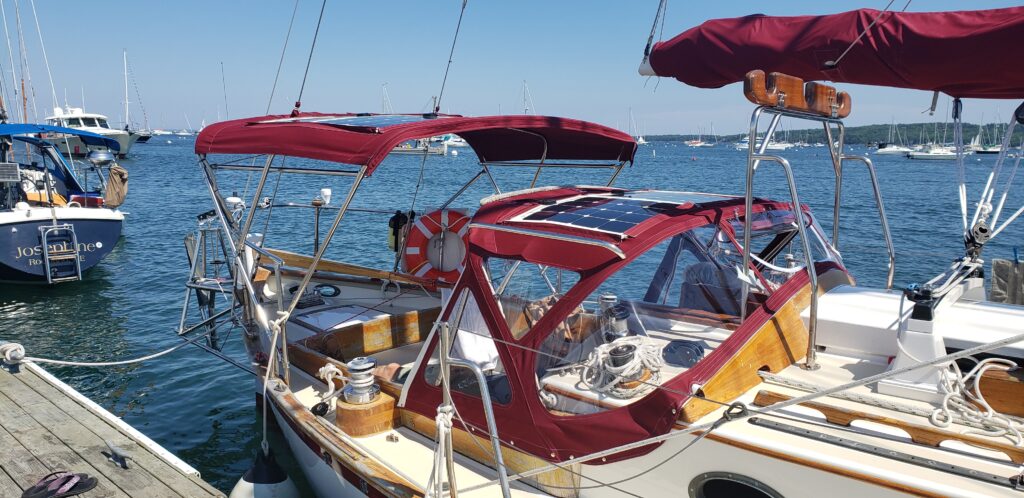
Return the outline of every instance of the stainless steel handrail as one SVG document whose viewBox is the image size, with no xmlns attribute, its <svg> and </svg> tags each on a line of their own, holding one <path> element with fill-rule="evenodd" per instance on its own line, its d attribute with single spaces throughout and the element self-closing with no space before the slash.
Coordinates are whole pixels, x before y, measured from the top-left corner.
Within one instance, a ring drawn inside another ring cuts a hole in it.
<svg viewBox="0 0 1024 498">
<path fill-rule="evenodd" d="M 847 155 L 840 155 L 840 161 L 844 161 L 849 160 L 862 162 L 866 167 L 870 176 L 873 193 L 878 210 L 883 233 L 889 258 L 886 286 L 887 289 L 891 289 L 894 281 L 895 261 L 895 252 L 880 190 L 873 162 L 868 158 L 863 156 Z"/>
<path fill-rule="evenodd" d="M 466 368 L 473 372 L 480 387 L 481 400 L 483 405 L 488 432 L 495 457 L 495 465 L 504 498 L 510 497 L 510 491 L 508 478 L 501 451 L 501 444 L 499 439 L 486 377 L 478 365 L 462 359 L 450 357 L 448 353 L 451 346 L 451 324 L 447 322 L 439 322 L 440 341 L 438 356 L 441 368 L 441 377 L 443 388 L 443 404 L 454 407 L 450 392 L 450 366 Z M 457 489 L 454 472 L 450 465 L 454 462 L 452 452 L 451 436 L 450 432 L 445 435 L 446 457 L 449 463 L 449 484 L 452 489 Z M 457 331 L 466 308 L 470 293 L 464 289 L 454 312 L 454 322 Z"/>
<path fill-rule="evenodd" d="M 810 314 L 808 328 L 808 345 L 805 362 L 803 368 L 813 370 L 818 368 L 816 361 L 816 341 L 818 298 L 818 282 L 806 229 L 807 222 L 799 200 L 791 166 L 787 160 L 781 157 L 760 154 L 750 156 L 755 162 L 766 161 L 772 161 L 782 166 L 786 176 L 792 204 L 797 223 L 797 227 L 805 255 L 805 263 L 811 286 L 810 307 Z M 744 218 L 744 269 L 749 268 L 750 264 L 750 245 L 752 218 L 749 207 Z M 751 207 L 753 198 L 752 193 L 753 174 L 756 168 L 756 163 L 748 171 L 748 188 L 746 194 L 746 205 Z"/>
<path fill-rule="evenodd" d="M 568 242 L 592 246 L 601 248 L 613 253 L 613 254 L 621 259 L 626 259 L 625 253 L 619 248 L 611 243 L 575 236 L 561 234 L 557 234 L 524 228 L 482 223 L 471 223 L 469 228 L 480 228 L 506 232 Z"/>
<path fill-rule="evenodd" d="M 454 358 L 448 358 L 449 365 L 468 369 L 473 372 L 480 387 L 481 400 L 483 404 L 487 426 L 492 446 L 495 456 L 495 464 L 499 479 L 502 488 L 503 496 L 510 496 L 509 483 L 506 468 L 504 464 L 501 451 L 500 440 L 497 435 L 496 423 L 494 418 L 489 389 L 486 382 L 486 377 L 477 364 L 460 359 Z"/>
</svg>

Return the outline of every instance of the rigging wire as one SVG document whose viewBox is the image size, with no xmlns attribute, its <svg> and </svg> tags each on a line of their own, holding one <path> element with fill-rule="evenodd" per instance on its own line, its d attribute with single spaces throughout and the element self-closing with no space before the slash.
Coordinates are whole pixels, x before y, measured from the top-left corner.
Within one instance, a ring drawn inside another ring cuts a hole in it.
<svg viewBox="0 0 1024 498">
<path fill-rule="evenodd" d="M 296 0 L 293 9 L 292 15 L 289 24 L 278 65 L 268 102 L 265 114 L 269 114 L 275 93 L 289 41 L 299 3 L 300 1 Z"/>
<path fill-rule="evenodd" d="M 220 65 L 222 77 L 222 90 L 225 107 L 225 119 L 229 119 L 228 102 L 226 88 L 226 80 L 225 76 L 224 65 L 221 60 Z"/>
<path fill-rule="evenodd" d="M 440 111 L 442 98 L 443 96 L 449 71 L 453 61 L 453 56 L 457 41 L 461 26 L 461 23 L 469 0 L 463 0 L 457 24 L 450 51 L 449 58 L 444 74 L 439 94 L 434 106 L 433 113 L 437 114 Z"/>
<path fill-rule="evenodd" d="M 19 94 L 17 86 L 17 81 L 18 79 L 15 70 L 15 62 L 13 54 L 13 49 L 9 33 L 4 2 L 0 0 L 0 12 L 4 25 L 4 32 L 9 55 L 9 60 L 12 77 L 11 85 L 14 99 L 9 99 L 7 105 L 15 105 Z M 22 122 L 26 122 L 24 116 L 22 116 Z"/>
<path fill-rule="evenodd" d="M 867 33 L 889 9 L 896 0 L 890 0 L 886 6 L 858 35 L 855 40 L 851 42 L 835 61 L 826 61 L 824 65 L 826 69 L 835 69 L 841 61 L 847 54 Z M 912 0 L 908 0 L 901 11 L 904 12 L 909 6 Z"/>
<path fill-rule="evenodd" d="M 647 42 L 644 52 L 643 64 L 647 62 L 649 58 L 650 52 L 654 42 L 654 38 L 659 26 L 659 20 L 663 34 L 664 20 L 664 16 L 667 9 L 667 0 L 660 0 Z"/>
<path fill-rule="evenodd" d="M 28 112 L 28 102 L 31 101 L 34 118 L 34 121 L 38 121 L 38 109 L 36 105 L 36 96 L 31 76 L 30 69 L 27 63 L 28 57 L 24 37 L 24 33 L 21 22 L 20 13 L 20 6 L 19 1 L 15 0 L 15 18 L 19 48 L 19 65 L 21 69 L 23 90 L 22 88 L 22 109 L 24 117 L 24 122 L 28 122 L 27 118 Z M 28 80 L 28 89 L 31 95 L 31 100 L 28 99 L 24 88 L 25 80 Z"/>
<path fill-rule="evenodd" d="M 318 37 L 319 30 L 321 25 L 326 4 L 326 0 L 323 0 L 316 28 L 309 53 L 306 66 L 299 93 L 292 114 L 297 115 L 301 106 L 301 101 L 308 75 L 308 73 Z"/>
<path fill-rule="evenodd" d="M 55 91 L 55 86 L 53 80 L 52 75 L 45 48 L 37 14 L 34 0 L 30 0 L 33 16 L 39 39 L 41 51 L 46 69 L 51 89 L 51 96 L 54 109 L 59 105 Z"/>
<path fill-rule="evenodd" d="M 128 73 L 130 76 L 130 80 L 135 91 L 138 105 L 143 115 L 144 125 L 145 129 L 149 130 L 148 116 L 141 98 L 141 94 L 138 88 L 137 81 L 134 74 L 134 68 L 130 62 L 127 64 L 128 68 Z"/>
</svg>

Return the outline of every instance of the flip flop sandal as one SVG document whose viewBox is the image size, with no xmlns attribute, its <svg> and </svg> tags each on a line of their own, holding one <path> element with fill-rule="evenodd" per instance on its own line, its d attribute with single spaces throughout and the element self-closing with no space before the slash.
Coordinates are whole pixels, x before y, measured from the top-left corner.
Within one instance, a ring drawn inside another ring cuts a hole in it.
<svg viewBox="0 0 1024 498">
<path fill-rule="evenodd" d="M 81 494 L 95 488 L 98 483 L 97 479 L 84 474 L 77 474 L 65 471 L 58 471 L 44 477 L 30 488 L 23 492 L 22 498 L 62 498 Z"/>
</svg>

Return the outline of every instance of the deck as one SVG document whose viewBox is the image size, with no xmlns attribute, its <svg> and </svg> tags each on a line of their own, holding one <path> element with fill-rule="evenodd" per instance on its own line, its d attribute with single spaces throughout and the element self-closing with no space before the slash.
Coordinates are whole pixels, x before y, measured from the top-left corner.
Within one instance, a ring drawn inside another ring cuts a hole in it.
<svg viewBox="0 0 1024 498">
<path fill-rule="evenodd" d="M 43 476 L 58 470 L 86 473 L 100 481 L 96 488 L 79 497 L 210 497 L 225 495 L 198 477 L 198 472 L 111 414 L 82 396 L 38 366 L 29 364 L 20 366 L 17 374 L 0 367 L 0 498 L 17 498 Z M 108 441 L 130 456 L 126 470 L 110 459 Z"/>
</svg>

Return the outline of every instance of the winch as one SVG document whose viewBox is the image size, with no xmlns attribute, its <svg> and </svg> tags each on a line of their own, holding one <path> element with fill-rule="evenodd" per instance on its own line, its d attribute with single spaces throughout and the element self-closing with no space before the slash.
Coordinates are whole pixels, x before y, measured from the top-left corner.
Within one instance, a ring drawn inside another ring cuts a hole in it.
<svg viewBox="0 0 1024 498">
<path fill-rule="evenodd" d="M 343 390 L 343 396 L 346 403 L 355 404 L 367 404 L 373 402 L 380 392 L 380 387 L 374 381 L 373 371 L 376 366 L 376 362 L 373 358 L 367 357 L 357 357 L 347 363 L 347 367 L 349 375 L 347 383 Z"/>
</svg>

